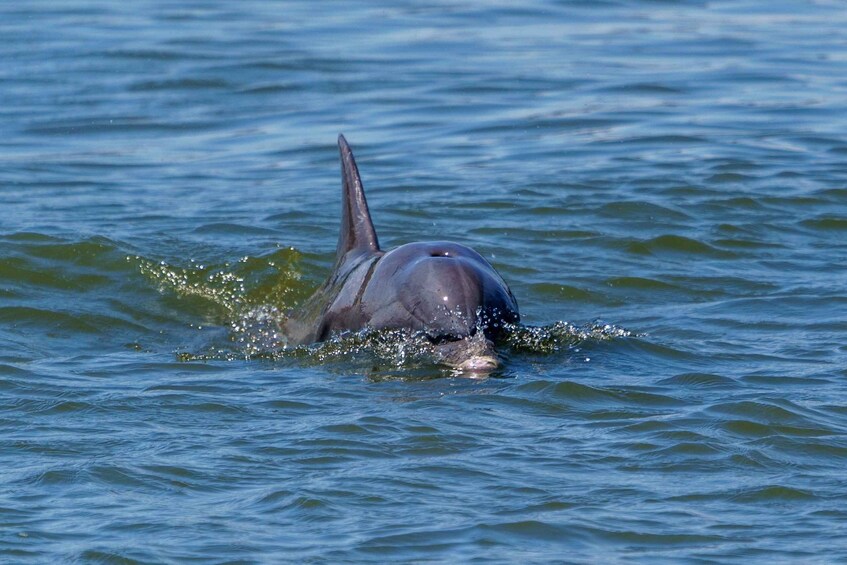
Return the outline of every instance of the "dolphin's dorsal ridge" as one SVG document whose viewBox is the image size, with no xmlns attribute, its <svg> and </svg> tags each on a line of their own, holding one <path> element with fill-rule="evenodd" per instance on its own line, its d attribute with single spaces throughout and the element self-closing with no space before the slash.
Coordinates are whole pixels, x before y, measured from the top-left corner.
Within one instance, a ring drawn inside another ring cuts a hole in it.
<svg viewBox="0 0 847 565">
<path fill-rule="evenodd" d="M 377 236 L 371 218 L 359 172 L 351 149 L 344 136 L 340 133 L 338 140 L 341 162 L 342 188 L 342 214 L 341 229 L 337 249 L 336 263 L 341 264 L 352 250 L 355 256 L 380 252 Z"/>
<path fill-rule="evenodd" d="M 478 253 L 463 245 L 442 241 L 408 243 L 387 252 L 381 251 L 370 215 L 358 169 L 347 141 L 342 134 L 338 138 L 342 175 L 342 218 L 335 265 L 323 285 L 282 323 L 282 329 L 289 345 L 305 345 L 364 330 L 399 330 L 420 336 L 431 342 L 436 361 L 473 373 L 488 373 L 500 364 L 493 344 L 508 336 L 507 324 L 517 324 L 520 320 L 517 304 L 509 288 L 492 266 Z"/>
</svg>

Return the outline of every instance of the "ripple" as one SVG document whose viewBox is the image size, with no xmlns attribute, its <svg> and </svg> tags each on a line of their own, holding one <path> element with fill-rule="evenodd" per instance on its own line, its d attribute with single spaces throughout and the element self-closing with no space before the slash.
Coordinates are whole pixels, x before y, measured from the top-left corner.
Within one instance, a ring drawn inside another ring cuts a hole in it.
<svg viewBox="0 0 847 565">
<path fill-rule="evenodd" d="M 638 201 L 632 202 L 616 202 L 604 205 L 598 212 L 601 216 L 616 218 L 624 218 L 651 221 L 656 221 L 660 220 L 669 221 L 683 221 L 690 218 L 690 216 L 682 212 L 648 202 Z"/>
<path fill-rule="evenodd" d="M 808 419 L 801 415 L 788 409 L 768 403 L 753 401 L 741 401 L 739 402 L 720 403 L 709 407 L 709 411 L 721 414 L 725 414 L 735 416 L 744 416 L 764 424 L 775 423 L 780 423 L 784 424 L 793 423 L 808 423 Z"/>
<path fill-rule="evenodd" d="M 704 255 L 725 258 L 733 258 L 737 255 L 726 251 L 722 251 L 700 241 L 682 236 L 668 235 L 663 235 L 646 241 L 634 243 L 628 246 L 628 250 L 633 253 L 642 254 L 649 254 L 667 252 L 673 252 L 696 255 Z"/>
<path fill-rule="evenodd" d="M 721 239 L 714 240 L 713 244 L 718 247 L 730 248 L 733 249 L 761 249 L 776 248 L 783 247 L 780 245 L 759 240 L 739 238 L 723 238 Z"/>
<path fill-rule="evenodd" d="M 622 139 L 617 139 L 599 142 L 600 143 L 619 143 L 627 145 L 658 145 L 663 146 L 672 145 L 670 146 L 685 144 L 699 144 L 706 143 L 706 139 L 702 137 L 691 135 L 683 135 L 668 134 L 664 135 L 650 135 L 630 137 Z"/>
<path fill-rule="evenodd" d="M 778 425 L 767 425 L 749 421 L 741 420 L 731 420 L 722 423 L 721 427 L 731 433 L 738 435 L 754 437 L 767 437 L 773 435 L 781 435 L 805 437 L 817 437 L 821 436 L 834 435 L 834 431 L 824 428 L 813 428 Z"/>
<path fill-rule="evenodd" d="M 847 230 L 847 218 L 843 217 L 829 216 L 825 216 L 814 219 L 806 220 L 799 222 L 805 227 L 823 231 L 842 231 Z"/>
<path fill-rule="evenodd" d="M 678 406 L 685 405 L 682 401 L 669 396 L 633 390 L 611 390 L 593 387 L 580 383 L 569 381 L 554 383 L 540 381 L 531 384 L 519 386 L 519 390 L 528 392 L 545 397 L 568 401 L 573 407 L 592 408 L 624 405 L 633 409 Z M 604 412 L 596 412 L 597 417 L 606 417 Z"/>
<path fill-rule="evenodd" d="M 723 183 L 741 183 L 748 182 L 756 177 L 736 172 L 727 172 L 713 175 L 707 178 L 705 182 L 722 184 Z M 738 199 L 733 199 L 726 203 L 731 203 L 735 206 L 751 208 L 756 208 L 761 206 L 754 200 L 749 198 L 742 198 Z"/>
<path fill-rule="evenodd" d="M 644 94 L 651 95 L 656 94 L 660 95 L 667 94 L 674 95 L 679 94 L 683 94 L 690 91 L 687 87 L 672 86 L 660 83 L 643 82 L 641 83 L 630 83 L 607 87 L 599 90 L 604 92 L 628 94 Z"/>
<path fill-rule="evenodd" d="M 23 326 L 38 326 L 53 329 L 58 329 L 70 332 L 91 333 L 98 333 L 100 330 L 95 323 L 85 317 L 72 314 L 36 308 L 6 306 L 8 307 L 0 307 L 0 321 Z"/>
<path fill-rule="evenodd" d="M 668 378 L 659 381 L 658 384 L 665 385 L 677 385 L 685 387 L 706 388 L 738 388 L 739 384 L 736 380 L 719 375 L 703 373 L 684 373 Z"/>
<path fill-rule="evenodd" d="M 168 122 L 151 120 L 143 116 L 118 116 L 110 118 L 100 118 L 85 120 L 57 120 L 49 122 L 36 122 L 30 125 L 25 129 L 25 133 L 33 135 L 80 135 L 119 134 L 123 135 L 129 132 L 138 132 L 142 133 L 151 132 L 191 132 L 215 129 L 221 127 L 221 123 L 202 120 L 191 120 Z"/>
<path fill-rule="evenodd" d="M 637 289 L 643 289 L 652 291 L 659 290 L 681 290 L 680 287 L 656 280 L 640 277 L 616 277 L 605 281 L 606 284 L 613 287 L 619 287 Z"/>
<path fill-rule="evenodd" d="M 143 81 L 132 84 L 127 89 L 133 91 L 175 90 L 179 91 L 187 89 L 228 89 L 233 86 L 226 80 L 213 78 L 184 78 L 169 80 L 147 81 Z"/>
<path fill-rule="evenodd" d="M 804 501 L 813 500 L 816 498 L 813 493 L 799 489 L 789 487 L 780 485 L 772 485 L 745 492 L 739 493 L 731 497 L 735 501 L 745 503 L 768 503 L 786 501 Z"/>
<path fill-rule="evenodd" d="M 188 56 L 186 53 L 178 51 L 161 49 L 148 49 L 138 48 L 130 49 L 119 48 L 115 49 L 110 49 L 100 52 L 100 55 L 104 57 L 113 57 L 119 59 L 137 59 L 145 61 L 168 61 L 182 59 Z"/>
<path fill-rule="evenodd" d="M 119 550 L 109 551 L 89 549 L 79 553 L 79 559 L 83 561 L 108 564 L 112 563 L 126 565 L 130 565 L 143 563 L 144 561 L 129 556 L 126 554 L 135 552 L 117 551 Z"/>
</svg>

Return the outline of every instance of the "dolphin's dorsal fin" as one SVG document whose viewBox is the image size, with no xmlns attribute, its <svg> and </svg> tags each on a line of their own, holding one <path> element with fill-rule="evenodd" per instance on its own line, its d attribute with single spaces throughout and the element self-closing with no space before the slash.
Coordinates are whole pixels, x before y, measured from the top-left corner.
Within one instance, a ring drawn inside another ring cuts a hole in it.
<svg viewBox="0 0 847 565">
<path fill-rule="evenodd" d="M 341 229 L 338 241 L 336 263 L 340 265 L 352 250 L 357 254 L 378 253 L 380 249 L 376 233 L 370 215 L 358 169 L 351 150 L 343 135 L 339 135 L 338 142 L 341 161 L 342 187 L 342 214 Z"/>
</svg>

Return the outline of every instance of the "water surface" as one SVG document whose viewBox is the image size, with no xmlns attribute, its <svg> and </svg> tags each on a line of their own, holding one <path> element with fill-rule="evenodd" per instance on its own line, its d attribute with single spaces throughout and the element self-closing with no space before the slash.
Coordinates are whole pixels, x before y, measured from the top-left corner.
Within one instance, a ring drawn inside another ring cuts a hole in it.
<svg viewBox="0 0 847 565">
<path fill-rule="evenodd" d="M 402 2 L 69 2 L 2 3 L 0 17 L 0 397 L 0 560 L 11 562 L 386 562 L 833 562 L 847 560 L 847 386 L 847 14 L 839 1 L 533 1 L 524 3 Z M 509 282 L 531 330 L 507 349 L 504 370 L 487 379 L 467 379 L 421 361 L 396 341 L 365 339 L 289 353 L 274 346 L 274 321 L 321 283 L 332 262 L 341 208 L 336 135 L 343 130 L 355 150 L 380 238 L 385 247 L 428 238 L 455 240 L 480 250 Z"/>
</svg>

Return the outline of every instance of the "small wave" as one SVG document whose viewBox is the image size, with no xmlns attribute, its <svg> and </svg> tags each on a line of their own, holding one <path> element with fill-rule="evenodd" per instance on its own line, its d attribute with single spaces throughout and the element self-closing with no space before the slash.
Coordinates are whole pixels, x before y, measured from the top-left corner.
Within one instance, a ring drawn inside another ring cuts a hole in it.
<svg viewBox="0 0 847 565">
<path fill-rule="evenodd" d="M 262 257 L 243 257 L 236 262 L 217 265 L 190 260 L 188 267 L 178 267 L 163 261 L 156 262 L 139 256 L 127 256 L 127 261 L 136 264 L 141 273 L 156 284 L 161 292 L 174 294 L 181 298 L 199 298 L 209 306 L 213 312 L 224 312 L 216 318 L 219 323 L 227 325 L 241 316 L 250 317 L 250 312 L 258 306 L 270 304 L 279 305 L 280 309 L 291 308 L 307 295 L 310 288 L 300 282 L 302 277 L 298 268 L 301 254 L 293 248 L 284 248 Z M 208 309 L 200 313 L 208 314 Z"/>
<path fill-rule="evenodd" d="M 662 380 L 657 384 L 698 388 L 735 388 L 739 386 L 737 382 L 731 378 L 719 375 L 707 373 L 684 373 L 668 378 Z"/>
<path fill-rule="evenodd" d="M 129 86 L 127 90 L 134 91 L 175 90 L 216 89 L 227 89 L 232 87 L 232 84 L 225 80 L 217 78 L 187 78 L 168 80 L 153 80 L 139 81 Z"/>
<path fill-rule="evenodd" d="M 783 485 L 773 485 L 765 487 L 742 491 L 730 498 L 736 502 L 753 503 L 769 503 L 800 500 L 813 500 L 817 498 L 812 492 Z"/>
<path fill-rule="evenodd" d="M 802 221 L 801 224 L 806 227 L 822 231 L 847 231 L 847 218 L 834 216 L 823 216 L 821 217 Z"/>
<path fill-rule="evenodd" d="M 615 202 L 603 205 L 598 211 L 598 215 L 618 219 L 625 218 L 652 222 L 660 220 L 667 222 L 676 221 L 682 222 L 691 220 L 691 216 L 683 212 L 648 202 L 640 201 L 624 201 L 622 202 Z"/>
<path fill-rule="evenodd" d="M 736 256 L 732 253 L 727 251 L 720 250 L 708 244 L 695 239 L 676 235 L 662 235 L 646 241 L 633 242 L 629 246 L 628 250 L 633 253 L 638 254 L 647 254 L 667 252 L 672 252 L 699 255 L 711 255 L 709 256 L 732 258 Z"/>
</svg>

